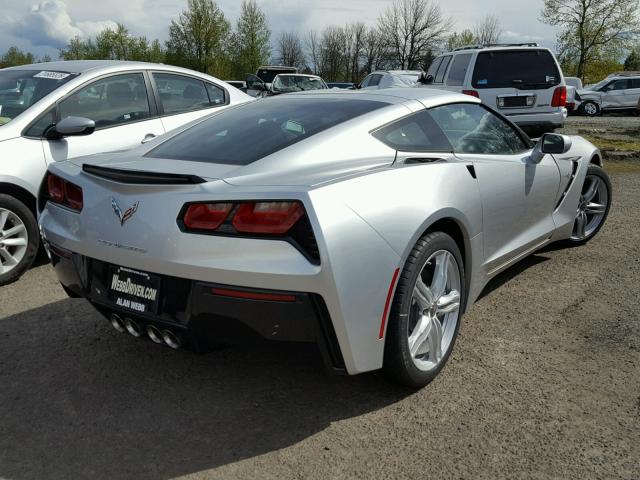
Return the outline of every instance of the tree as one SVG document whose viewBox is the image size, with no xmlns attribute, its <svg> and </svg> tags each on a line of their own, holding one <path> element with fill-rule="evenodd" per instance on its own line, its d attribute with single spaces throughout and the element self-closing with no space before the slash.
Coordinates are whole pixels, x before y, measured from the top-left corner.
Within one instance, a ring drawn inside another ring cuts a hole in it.
<svg viewBox="0 0 640 480">
<path fill-rule="evenodd" d="M 394 3 L 385 10 L 378 19 L 378 26 L 384 41 L 389 47 L 393 55 L 393 63 L 398 67 L 404 69 L 414 69 L 424 62 L 424 56 L 426 52 L 442 44 L 445 37 L 451 26 L 451 21 L 443 15 L 439 6 L 430 0 L 394 0 Z"/>
<path fill-rule="evenodd" d="M 624 63 L 624 70 L 631 71 L 640 71 L 640 48 L 634 48 L 629 54 L 626 59 Z"/>
<path fill-rule="evenodd" d="M 628 45 L 640 30 L 640 24 L 638 18 L 638 4 L 636 0 L 544 0 L 544 7 L 541 13 L 542 21 L 559 29 L 557 40 L 559 55 L 562 61 L 574 60 L 576 65 L 575 72 L 577 76 L 583 79 L 590 63 L 606 59 L 607 52 L 620 50 Z"/>
<path fill-rule="evenodd" d="M 277 43 L 277 54 L 278 52 L 277 62 L 283 65 L 296 67 L 302 70 L 306 65 L 305 56 L 301 40 L 298 34 L 294 32 L 282 32 L 278 38 Z"/>
<path fill-rule="evenodd" d="M 18 48 L 13 46 L 8 49 L 6 53 L 0 57 L 0 68 L 7 68 L 7 67 L 23 65 L 27 64 L 31 64 L 35 62 L 35 58 L 33 54 L 29 52 L 24 52 Z"/>
<path fill-rule="evenodd" d="M 262 65 L 268 63 L 271 54 L 270 39 L 270 32 L 265 14 L 258 6 L 255 0 L 243 0 L 241 7 L 241 14 L 237 23 L 236 31 L 233 37 L 233 63 L 236 70 L 236 74 L 240 75 L 247 72 L 254 72 Z"/>
<path fill-rule="evenodd" d="M 310 66 L 314 74 L 318 74 L 320 67 L 320 40 L 318 34 L 315 30 L 310 30 L 305 40 L 305 44 L 307 49 L 307 55 L 310 60 L 311 65 Z"/>
<path fill-rule="evenodd" d="M 227 54 L 227 46 L 230 34 L 230 24 L 221 10 L 212 0 L 188 0 L 187 9 L 181 12 L 177 20 L 172 20 L 169 30 L 169 38 L 166 43 L 168 63 L 187 67 L 198 71 L 215 74 L 224 67 Z"/>
<path fill-rule="evenodd" d="M 468 46 L 472 45 L 476 43 L 476 38 L 473 32 L 469 29 L 465 29 L 459 33 L 455 32 L 447 38 L 447 50 L 452 51 L 460 47 Z"/>
<path fill-rule="evenodd" d="M 475 42 L 485 45 L 498 43 L 502 34 L 502 29 L 500 21 L 496 15 L 488 15 L 475 25 L 473 33 Z"/>
</svg>

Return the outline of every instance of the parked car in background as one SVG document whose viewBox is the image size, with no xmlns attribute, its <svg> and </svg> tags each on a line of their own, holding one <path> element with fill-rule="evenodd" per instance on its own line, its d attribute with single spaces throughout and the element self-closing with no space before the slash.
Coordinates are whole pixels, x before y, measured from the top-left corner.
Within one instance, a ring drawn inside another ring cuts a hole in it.
<svg viewBox="0 0 640 480">
<path fill-rule="evenodd" d="M 580 105 L 580 101 L 576 97 L 576 93 L 584 88 L 581 79 L 577 77 L 564 77 L 567 88 L 567 101 L 566 106 L 568 113 L 575 113 L 579 111 Z"/>
<path fill-rule="evenodd" d="M 258 68 L 255 74 L 246 74 L 247 89 L 246 93 L 252 96 L 260 96 L 264 90 L 253 90 L 250 85 L 253 85 L 256 77 L 261 80 L 265 87 L 265 91 L 269 89 L 275 77 L 280 74 L 293 74 L 298 73 L 298 68 L 289 66 L 275 65 L 266 65 Z"/>
<path fill-rule="evenodd" d="M 254 76 L 248 78 L 248 89 L 259 92 L 258 96 L 269 96 L 304 91 L 319 90 L 328 89 L 327 85 L 321 77 L 315 75 L 301 74 L 280 74 L 275 76 L 270 84 L 265 83 L 260 79 Z"/>
<path fill-rule="evenodd" d="M 225 80 L 225 84 L 226 83 L 244 92 L 246 92 L 247 87 L 246 85 L 246 81 L 229 80 Z"/>
<path fill-rule="evenodd" d="M 356 88 L 356 84 L 351 82 L 328 82 L 327 84 L 328 88 L 333 89 L 333 88 L 344 89 L 354 89 Z"/>
<path fill-rule="evenodd" d="M 422 72 L 421 71 L 407 70 L 381 70 L 379 71 L 375 71 L 368 75 L 360 84 L 357 88 L 364 89 L 375 89 L 399 87 L 410 87 L 415 86 Z"/>
<path fill-rule="evenodd" d="M 563 127 L 567 113 L 566 106 L 567 92 L 560 67 L 552 52 L 533 43 L 518 44 L 474 45 L 460 48 L 437 57 L 421 80 L 421 87 L 444 89 L 467 94 L 479 98 L 487 105 L 495 109 L 525 130 L 531 137 Z"/>
<path fill-rule="evenodd" d="M 640 72 L 619 72 L 610 75 L 601 81 L 584 89 L 578 91 L 576 98 L 580 103 L 580 112 L 585 115 L 590 116 L 594 116 L 609 111 L 635 111 L 640 100 Z"/>
<path fill-rule="evenodd" d="M 251 101 L 250 97 L 211 76 L 181 68 L 147 63 L 112 61 L 71 61 L 29 65 L 0 70 L 0 286 L 16 279 L 32 264 L 40 243 L 36 220 L 36 197 L 48 164 L 90 154 L 126 150 L 211 113 L 235 104 Z"/>
<path fill-rule="evenodd" d="M 592 240 L 606 221 L 613 192 L 598 149 L 583 138 L 546 134 L 535 144 L 509 121 L 469 96 L 435 90 L 399 88 L 350 94 L 331 90 L 282 95 L 243 105 L 206 118 L 153 144 L 120 154 L 91 156 L 51 165 L 39 202 L 39 223 L 58 278 L 71 296 L 85 297 L 117 330 L 174 348 L 263 340 L 316 343 L 331 372 L 354 374 L 382 368 L 396 381 L 416 388 L 425 385 L 440 372 L 452 352 L 461 321 L 492 277 L 551 242 L 562 240 L 577 245 Z M 544 289 L 546 296 L 563 295 L 554 289 Z"/>
<path fill-rule="evenodd" d="M 577 77 L 564 77 L 566 86 L 569 87 L 569 86 L 573 87 L 577 90 L 582 90 L 584 87 L 581 79 Z"/>
</svg>

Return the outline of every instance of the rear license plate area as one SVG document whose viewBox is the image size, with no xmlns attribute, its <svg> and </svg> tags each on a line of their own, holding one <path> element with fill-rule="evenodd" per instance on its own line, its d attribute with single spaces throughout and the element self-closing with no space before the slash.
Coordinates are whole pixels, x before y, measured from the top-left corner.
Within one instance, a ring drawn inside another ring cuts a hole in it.
<svg viewBox="0 0 640 480">
<path fill-rule="evenodd" d="M 156 314 L 158 310 L 159 299 L 160 295 L 160 277 L 156 275 L 131 269 L 126 267 L 116 266 L 111 265 L 108 270 L 107 287 L 107 298 L 114 308 L 140 314 Z"/>
<path fill-rule="evenodd" d="M 501 108 L 512 108 L 527 107 L 527 96 L 511 96 L 509 97 L 500 97 L 498 101 Z"/>
</svg>

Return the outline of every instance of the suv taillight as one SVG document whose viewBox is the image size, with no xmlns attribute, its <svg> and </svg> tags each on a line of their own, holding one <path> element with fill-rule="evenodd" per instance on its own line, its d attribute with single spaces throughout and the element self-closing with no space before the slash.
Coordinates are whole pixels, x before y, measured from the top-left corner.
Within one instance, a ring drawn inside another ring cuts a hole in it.
<svg viewBox="0 0 640 480">
<path fill-rule="evenodd" d="M 567 91 L 565 86 L 558 86 L 554 91 L 552 100 L 551 105 L 553 107 L 565 107 L 567 98 Z"/>
<path fill-rule="evenodd" d="M 49 173 L 47 177 L 47 193 L 50 201 L 67 207 L 78 212 L 82 211 L 83 205 L 83 193 L 82 188 L 72 183 L 67 181 L 56 175 Z"/>
</svg>

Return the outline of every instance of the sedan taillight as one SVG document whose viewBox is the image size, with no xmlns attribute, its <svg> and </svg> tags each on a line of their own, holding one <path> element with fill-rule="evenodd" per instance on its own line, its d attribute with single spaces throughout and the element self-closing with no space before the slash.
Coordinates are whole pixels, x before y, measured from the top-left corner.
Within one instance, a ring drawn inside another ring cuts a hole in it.
<svg viewBox="0 0 640 480">
<path fill-rule="evenodd" d="M 198 230 L 208 230 L 215 231 L 224 221 L 233 207 L 232 203 L 196 203 L 188 206 L 183 218 L 184 225 L 189 229 Z"/>
<path fill-rule="evenodd" d="M 248 202 L 240 205 L 233 218 L 232 225 L 238 232 L 274 235 L 282 235 L 288 232 L 291 228 L 304 214 L 304 210 L 300 203 L 296 202 Z"/>
<path fill-rule="evenodd" d="M 67 207 L 78 212 L 82 211 L 83 205 L 83 193 L 82 188 L 72 183 L 67 181 L 56 175 L 49 173 L 47 177 L 47 193 L 50 201 Z"/>
</svg>

